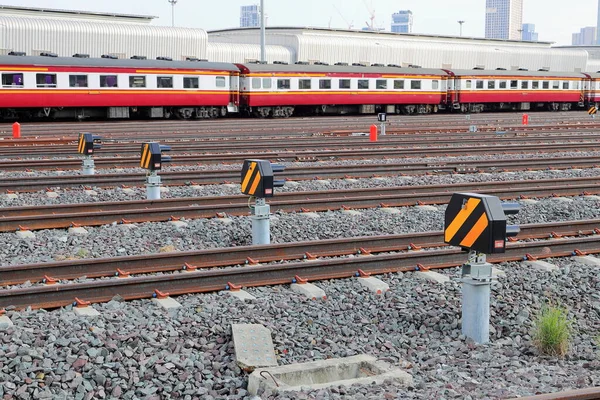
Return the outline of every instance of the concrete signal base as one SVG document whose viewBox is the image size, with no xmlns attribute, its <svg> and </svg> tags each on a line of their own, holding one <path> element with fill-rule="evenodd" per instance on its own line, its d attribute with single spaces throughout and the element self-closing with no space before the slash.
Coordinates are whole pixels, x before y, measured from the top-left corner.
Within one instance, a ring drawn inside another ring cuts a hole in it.
<svg viewBox="0 0 600 400">
<path fill-rule="evenodd" d="M 404 386 L 412 385 L 412 376 L 399 368 L 393 368 L 387 362 L 378 361 L 375 357 L 367 355 L 359 355 L 345 358 L 325 360 L 267 368 L 258 368 L 249 376 L 248 391 L 255 396 L 261 388 L 275 392 L 299 391 L 304 388 L 315 390 L 331 387 L 344 386 L 350 386 L 354 384 L 368 385 L 373 384 L 381 384 L 386 380 L 392 380 Z M 262 371 L 267 372 L 261 376 Z"/>
</svg>

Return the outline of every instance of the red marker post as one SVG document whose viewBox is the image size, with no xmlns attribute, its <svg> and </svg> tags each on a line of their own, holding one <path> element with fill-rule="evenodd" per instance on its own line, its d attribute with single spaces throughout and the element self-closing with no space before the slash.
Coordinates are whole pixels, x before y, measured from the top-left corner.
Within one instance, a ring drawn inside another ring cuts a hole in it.
<svg viewBox="0 0 600 400">
<path fill-rule="evenodd" d="M 377 142 L 378 138 L 378 129 L 376 125 L 374 123 L 370 128 L 370 141 L 373 142 Z"/>
<path fill-rule="evenodd" d="M 18 139 L 21 138 L 21 127 L 19 123 L 17 122 L 16 122 L 12 125 L 12 129 L 13 137 L 14 139 Z"/>
<path fill-rule="evenodd" d="M 529 118 L 528 114 L 523 114 L 522 119 L 522 125 L 528 125 Z"/>
</svg>

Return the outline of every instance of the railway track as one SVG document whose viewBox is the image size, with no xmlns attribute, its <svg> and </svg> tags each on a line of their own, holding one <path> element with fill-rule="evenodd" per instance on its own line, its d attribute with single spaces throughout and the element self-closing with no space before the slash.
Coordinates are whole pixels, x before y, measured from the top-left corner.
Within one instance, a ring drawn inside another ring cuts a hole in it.
<svg viewBox="0 0 600 400">
<path fill-rule="evenodd" d="M 533 197 L 546 197 L 554 195 L 571 196 L 586 194 L 600 194 L 600 177 L 594 178 L 580 178 L 464 183 L 444 185 L 403 186 L 399 187 L 339 190 L 302 192 L 283 192 L 269 202 L 272 209 L 286 212 L 323 211 L 350 208 L 400 207 L 421 204 L 446 204 L 454 192 L 476 191 L 481 194 L 491 194 L 503 199 L 512 199 L 524 196 Z M 105 202 L 89 204 L 77 204 L 4 208 L 0 210 L 0 232 L 9 232 L 21 229 L 37 230 L 41 229 L 64 228 L 76 225 L 95 226 L 119 222 L 123 223 L 167 221 L 182 218 L 193 219 L 215 217 L 217 213 L 224 213 L 228 215 L 248 215 L 248 197 L 242 195 L 169 199 L 150 201 Z"/>
<path fill-rule="evenodd" d="M 11 288 L 0 290 L 0 308 L 13 307 L 20 309 L 28 307 L 39 308 L 53 308 L 72 304 L 76 298 L 85 302 L 106 302 L 118 295 L 127 300 L 151 297 L 159 292 L 177 295 L 225 290 L 233 285 L 260 286 L 291 283 L 298 277 L 311 281 L 352 277 L 357 275 L 359 270 L 367 274 L 383 274 L 401 271 L 406 272 L 459 266 L 466 261 L 466 253 L 457 248 L 443 248 L 433 250 L 378 254 L 351 258 L 318 259 L 265 265 L 249 265 L 242 267 L 231 267 L 216 265 L 212 268 L 191 269 L 184 273 L 178 273 L 95 280 L 81 283 L 66 282 L 49 285 L 35 285 L 25 288 Z M 575 250 L 591 254 L 600 253 L 600 234 L 590 236 L 572 237 L 524 242 L 508 243 L 504 254 L 498 254 L 488 257 L 489 262 L 520 261 L 526 256 L 543 258 L 554 257 L 564 257 L 573 255 Z M 2 282 L 18 281 L 13 277 L 18 269 L 14 266 L 2 267 Z M 183 269 L 182 260 L 177 252 L 167 256 L 178 257 L 179 269 Z M 228 253 L 230 249 L 220 249 L 220 253 Z M 85 269 L 80 269 L 80 276 L 86 274 Z M 149 255 L 146 259 L 152 259 L 157 255 Z M 166 264 L 168 260 L 163 259 L 161 263 Z M 25 274 L 30 274 L 25 266 Z"/>
<path fill-rule="evenodd" d="M 576 390 L 572 390 L 554 393 L 531 396 L 521 397 L 517 399 L 522 400 L 595 400 L 600 399 L 600 387 L 589 388 Z"/>
</svg>

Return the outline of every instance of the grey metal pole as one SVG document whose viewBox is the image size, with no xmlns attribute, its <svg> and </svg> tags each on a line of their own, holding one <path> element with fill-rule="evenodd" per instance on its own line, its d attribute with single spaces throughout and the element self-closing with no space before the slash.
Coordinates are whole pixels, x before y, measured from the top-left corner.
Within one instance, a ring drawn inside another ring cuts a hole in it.
<svg viewBox="0 0 600 400">
<path fill-rule="evenodd" d="M 146 189 L 147 187 L 147 200 L 159 200 L 161 197 L 160 187 L 161 185 L 161 178 L 154 170 L 147 178 Z"/>
<path fill-rule="evenodd" d="M 489 342 L 490 300 L 492 277 L 492 268 L 491 264 L 487 263 L 485 255 L 471 252 L 469 256 L 469 263 L 463 266 L 462 289 L 462 333 L 476 342 L 481 344 Z"/>
<path fill-rule="evenodd" d="M 94 160 L 90 157 L 92 156 L 86 155 L 83 161 L 82 170 L 82 174 L 85 175 L 94 175 L 95 173 L 95 165 Z"/>
<path fill-rule="evenodd" d="M 172 27 L 176 26 L 175 25 L 175 5 L 177 4 L 178 0 L 168 0 L 169 2 L 172 6 Z"/>
<path fill-rule="evenodd" d="M 251 216 L 252 224 L 252 244 L 257 245 L 270 244 L 270 206 L 266 202 L 264 198 L 257 198 L 254 206 L 253 207 L 253 215 Z"/>
<path fill-rule="evenodd" d="M 261 56 L 261 62 L 266 62 L 266 36 L 265 17 L 264 0 L 261 0 L 260 3 L 261 24 L 260 27 L 261 31 L 260 34 Z"/>
</svg>

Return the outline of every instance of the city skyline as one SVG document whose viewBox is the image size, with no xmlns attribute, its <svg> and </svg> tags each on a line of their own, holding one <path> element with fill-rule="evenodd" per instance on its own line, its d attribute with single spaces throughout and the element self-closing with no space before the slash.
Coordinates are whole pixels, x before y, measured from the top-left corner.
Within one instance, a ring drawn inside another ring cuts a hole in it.
<svg viewBox="0 0 600 400">
<path fill-rule="evenodd" d="M 349 23 L 353 22 L 354 29 L 361 29 L 369 19 L 369 11 L 362 0 L 305 0 L 299 3 L 288 0 L 266 0 L 266 10 L 269 17 L 268 26 L 330 27 L 340 29 L 347 29 Z M 417 0 L 405 0 L 400 8 L 412 11 L 414 16 L 413 33 L 448 36 L 458 36 L 460 27 L 457 21 L 464 20 L 463 37 L 485 37 L 485 2 L 481 0 L 460 0 L 451 4 L 442 4 L 432 7 L 430 3 Z M 525 0 L 523 12 L 523 20 L 536 25 L 540 41 L 555 42 L 562 45 L 571 44 L 572 33 L 586 26 L 596 26 L 598 0 L 579 0 L 576 7 L 559 0 Z M 130 0 L 126 2 L 118 0 L 107 0 L 83 5 L 79 0 L 53 0 L 51 4 L 40 4 L 40 0 L 0 0 L 0 4 L 30 7 L 41 7 L 89 11 L 155 15 L 159 17 L 153 24 L 170 26 L 171 22 L 171 5 L 165 0 Z M 188 0 L 179 0 L 175 8 L 175 26 L 191 27 L 212 30 L 240 27 L 240 6 L 256 3 L 252 0 L 229 0 L 220 3 L 199 5 L 198 1 Z M 373 7 L 376 13 L 375 25 L 389 30 L 391 25 L 391 15 L 399 10 L 397 0 L 373 0 Z"/>
</svg>

